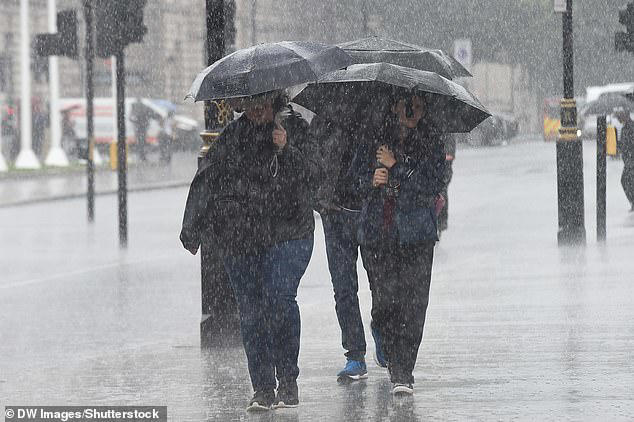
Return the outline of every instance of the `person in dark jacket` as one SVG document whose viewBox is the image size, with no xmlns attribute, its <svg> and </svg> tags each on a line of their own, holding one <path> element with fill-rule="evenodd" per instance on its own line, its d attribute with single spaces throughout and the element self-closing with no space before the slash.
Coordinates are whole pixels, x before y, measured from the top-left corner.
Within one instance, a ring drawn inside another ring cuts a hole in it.
<svg viewBox="0 0 634 422">
<path fill-rule="evenodd" d="M 442 195 L 444 199 L 444 206 L 442 207 L 438 216 L 438 227 L 439 235 L 448 228 L 448 213 L 449 203 L 448 190 L 453 174 L 453 164 L 456 152 L 456 142 L 454 134 L 445 134 L 443 137 L 443 143 L 445 151 L 445 167 L 443 181 L 443 188 Z"/>
<path fill-rule="evenodd" d="M 630 204 L 630 211 L 634 213 L 634 121 L 631 119 L 629 110 L 621 110 L 615 114 L 616 116 L 623 125 L 619 139 L 619 147 L 624 166 L 623 172 L 621 178 L 621 183 L 625 194 Z"/>
<path fill-rule="evenodd" d="M 136 149 L 138 153 L 138 157 L 140 161 L 146 161 L 146 142 L 147 132 L 153 119 L 157 118 L 156 114 L 152 112 L 150 108 L 143 104 L 141 98 L 137 98 L 137 100 L 131 105 L 130 120 L 134 127 L 136 142 Z"/>
<path fill-rule="evenodd" d="M 399 99 L 392 108 L 393 114 L 387 123 L 386 139 L 378 139 L 366 162 L 365 173 L 359 177 L 359 185 L 365 194 L 359 229 L 359 238 L 372 294 L 372 320 L 380 335 L 395 395 L 413 394 L 413 372 L 419 347 L 421 343 L 430 288 L 434 246 L 437 240 L 436 199 L 443 188 L 444 152 L 441 137 L 424 118 L 429 111 L 425 100 L 416 94 Z"/>
<path fill-rule="evenodd" d="M 279 97 L 271 94 L 246 103 L 244 114 L 225 128 L 192 182 L 184 216 L 181 240 L 186 249 L 196 254 L 202 236 L 214 236 L 223 249 L 223 260 L 236 300 L 240 316 L 241 332 L 252 385 L 255 393 L 247 409 L 252 410 L 298 406 L 299 400 L 296 380 L 299 374 L 298 357 L 300 342 L 300 315 L 296 297 L 298 286 L 312 254 L 314 225 L 311 203 L 312 194 L 310 188 L 316 169 L 308 158 L 308 124 Z"/>
<path fill-rule="evenodd" d="M 320 146 L 319 150 L 323 177 L 319 178 L 316 209 L 320 214 L 324 231 L 328 266 L 334 291 L 335 309 L 341 332 L 342 345 L 345 351 L 346 365 L 336 376 L 340 383 L 368 378 L 365 360 L 366 346 L 364 329 L 358 299 L 358 286 L 357 263 L 359 255 L 359 244 L 357 238 L 357 227 L 363 198 L 358 189 L 354 189 L 357 173 L 353 167 L 353 160 L 364 139 L 362 128 L 353 124 L 335 124 L 316 115 L 311 123 L 311 132 Z"/>
</svg>

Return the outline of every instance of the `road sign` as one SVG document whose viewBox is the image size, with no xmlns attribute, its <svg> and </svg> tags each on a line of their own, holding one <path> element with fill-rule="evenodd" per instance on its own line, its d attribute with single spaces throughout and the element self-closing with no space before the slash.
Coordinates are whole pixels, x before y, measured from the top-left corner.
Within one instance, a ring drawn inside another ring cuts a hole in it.
<svg viewBox="0 0 634 422">
<path fill-rule="evenodd" d="M 456 39 L 454 42 L 454 58 L 468 70 L 471 68 L 472 60 L 472 44 L 470 39 Z"/>
<path fill-rule="evenodd" d="M 563 13 L 567 12 L 567 0 L 554 0 L 554 11 L 557 13 Z"/>
</svg>

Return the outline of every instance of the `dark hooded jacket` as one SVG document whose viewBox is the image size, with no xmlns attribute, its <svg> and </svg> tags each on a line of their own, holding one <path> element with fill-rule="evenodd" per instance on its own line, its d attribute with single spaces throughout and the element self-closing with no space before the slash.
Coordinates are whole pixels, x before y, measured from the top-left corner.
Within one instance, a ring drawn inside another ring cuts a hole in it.
<svg viewBox="0 0 634 422">
<path fill-rule="evenodd" d="M 395 154 L 397 162 L 389 171 L 389 184 L 392 188 L 372 188 L 373 175 L 378 164 L 375 157 L 379 142 L 366 149 L 361 148 L 355 161 L 363 164 L 358 165 L 358 187 L 365 198 L 360 218 L 359 241 L 364 246 L 392 245 L 396 241 L 402 246 L 418 244 L 424 242 L 437 240 L 437 217 L 435 213 L 435 199 L 445 186 L 443 181 L 445 162 L 444 148 L 441 134 L 421 121 L 418 128 L 410 131 L 403 143 L 399 142 L 396 134 L 398 130 L 395 123 L 390 137 L 384 139 Z"/>
<path fill-rule="evenodd" d="M 621 132 L 619 149 L 620 149 L 625 167 L 629 169 L 634 169 L 634 121 L 628 118 L 625 122 Z"/>
<path fill-rule="evenodd" d="M 184 246 L 189 249 L 198 246 L 205 236 L 212 236 L 225 253 L 231 255 L 244 255 L 255 254 L 276 243 L 305 238 L 314 232 L 314 220 L 310 203 L 316 170 L 306 151 L 309 147 L 308 124 L 301 116 L 292 111 L 282 124 L 287 132 L 287 145 L 279 152 L 272 141 L 272 132 L 275 127 L 274 123 L 259 125 L 254 124 L 243 115 L 225 128 L 204 160 L 192 182 L 186 206 L 180 238 Z"/>
<path fill-rule="evenodd" d="M 362 192 L 356 189 L 357 175 L 354 159 L 359 150 L 366 142 L 367 135 L 358 127 L 352 128 L 348 125 L 340 125 L 315 115 L 310 126 L 310 132 L 316 146 L 315 150 L 317 154 L 315 162 L 319 164 L 321 175 L 318 180 L 315 204 L 315 210 L 321 213 L 326 213 L 343 209 L 360 210 L 363 200 Z"/>
</svg>

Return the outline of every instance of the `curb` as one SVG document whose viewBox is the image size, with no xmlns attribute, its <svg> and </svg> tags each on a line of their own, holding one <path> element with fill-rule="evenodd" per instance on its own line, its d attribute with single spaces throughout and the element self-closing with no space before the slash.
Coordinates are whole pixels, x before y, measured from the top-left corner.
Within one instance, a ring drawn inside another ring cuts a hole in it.
<svg viewBox="0 0 634 422">
<path fill-rule="evenodd" d="M 7 208 L 24 206 L 48 202 L 54 202 L 82 198 L 86 197 L 86 193 L 77 193 L 73 194 L 61 195 L 56 196 L 30 199 L 12 202 L 0 203 L 0 209 Z M 174 182 L 157 184 L 129 188 L 127 192 L 133 193 L 157 190 L 180 188 L 183 187 L 188 187 L 191 183 L 191 181 L 178 181 Z M 116 190 L 108 190 L 106 191 L 96 192 L 95 196 L 115 195 L 119 192 Z"/>
<path fill-rule="evenodd" d="M 87 171 L 85 167 L 67 168 L 49 167 L 51 168 L 45 168 L 38 170 L 19 170 L 21 171 L 11 170 L 4 173 L 0 173 L 0 181 L 16 180 L 25 179 L 30 180 L 34 179 L 51 177 L 85 175 Z M 95 167 L 95 174 L 103 173 L 112 171 L 111 169 L 104 167 Z"/>
</svg>

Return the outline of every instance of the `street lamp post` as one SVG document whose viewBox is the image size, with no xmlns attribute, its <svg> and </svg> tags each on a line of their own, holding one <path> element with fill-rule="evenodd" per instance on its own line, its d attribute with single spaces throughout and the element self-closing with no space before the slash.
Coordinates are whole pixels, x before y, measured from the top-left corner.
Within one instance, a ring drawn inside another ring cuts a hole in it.
<svg viewBox="0 0 634 422">
<path fill-rule="evenodd" d="M 51 147 L 46 157 L 45 164 L 51 166 L 67 167 L 69 163 L 65 153 L 61 146 L 62 131 L 61 126 L 59 77 L 59 70 L 58 57 L 52 54 L 49 58 L 49 74 L 50 96 L 50 121 Z M 48 0 L 48 28 L 50 33 L 57 33 L 57 13 L 55 0 Z"/>
<path fill-rule="evenodd" d="M 31 91 L 31 59 L 29 13 L 29 0 L 20 0 L 20 55 L 21 87 L 20 110 L 20 118 L 21 148 L 15 163 L 15 167 L 19 169 L 40 169 L 40 164 L 32 148 L 32 114 Z"/>
<path fill-rule="evenodd" d="M 200 328 L 202 346 L 222 344 L 229 342 L 235 342 L 239 337 L 239 321 L 235 299 L 229 283 L 228 277 L 225 271 L 220 252 L 221 245 L 216 244 L 211 236 L 203 236 L 201 244 L 201 300 L 202 316 Z M 225 16 L 224 9 L 225 5 L 223 0 L 206 0 L 206 22 L 207 36 L 206 40 L 207 56 L 207 65 L 211 64 L 223 57 L 225 48 Z M 203 143 L 199 156 L 199 163 L 208 154 L 214 154 L 213 145 L 218 136 L 224 122 L 222 106 L 223 102 L 205 101 L 205 130 L 201 135 Z"/>
<path fill-rule="evenodd" d="M 4 157 L 2 153 L 2 149 L 1 147 L 3 143 L 2 138 L 2 103 L 0 103 L 0 172 L 4 172 L 8 171 L 8 166 Z"/>
<path fill-rule="evenodd" d="M 572 0 L 566 0 L 566 11 L 562 14 L 563 37 L 563 76 L 564 96 L 561 102 L 561 127 L 558 141 L 556 146 L 557 162 L 558 212 L 559 227 L 558 232 L 558 245 L 574 245 L 585 244 L 586 238 L 584 223 L 584 193 L 583 170 L 583 152 L 582 145 L 577 133 L 577 111 L 574 97 L 573 50 L 573 17 Z"/>
<path fill-rule="evenodd" d="M 257 13 L 257 0 L 252 0 L 251 3 L 251 45 L 255 45 L 257 42 L 257 19 L 256 21 Z"/>
<path fill-rule="evenodd" d="M 606 141 L 607 131 L 606 116 L 602 115 L 597 117 L 597 150 L 596 157 L 597 179 L 596 186 L 597 204 L 597 240 L 604 243 L 606 239 L 606 192 L 607 188 L 606 183 Z"/>
<path fill-rule="evenodd" d="M 86 44 L 85 49 L 86 71 L 86 125 L 87 134 L 86 138 L 88 145 L 88 151 L 86 171 L 87 179 L 87 214 L 89 222 L 94 222 L 95 216 L 95 189 L 93 151 L 94 145 L 94 86 L 93 82 L 94 72 L 94 59 L 95 53 L 94 46 L 94 12 L 92 0 L 84 0 L 84 9 L 86 29 Z"/>
</svg>

